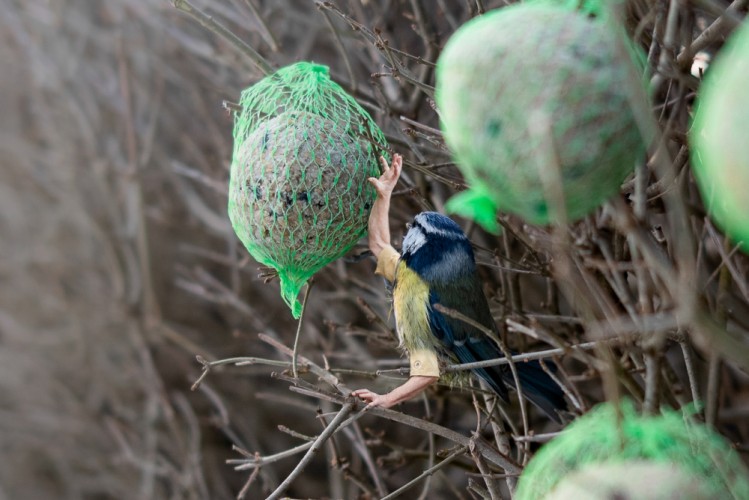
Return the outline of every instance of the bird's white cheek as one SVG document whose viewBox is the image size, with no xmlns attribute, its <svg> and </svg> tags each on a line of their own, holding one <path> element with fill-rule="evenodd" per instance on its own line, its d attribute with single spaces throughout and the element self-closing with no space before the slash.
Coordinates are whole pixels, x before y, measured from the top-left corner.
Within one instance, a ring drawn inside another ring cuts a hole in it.
<svg viewBox="0 0 749 500">
<path fill-rule="evenodd" d="M 409 253 L 413 254 L 424 245 L 427 241 L 425 235 L 420 231 L 411 230 L 407 234 L 404 240 L 403 245 L 403 249 L 404 253 Z"/>
</svg>

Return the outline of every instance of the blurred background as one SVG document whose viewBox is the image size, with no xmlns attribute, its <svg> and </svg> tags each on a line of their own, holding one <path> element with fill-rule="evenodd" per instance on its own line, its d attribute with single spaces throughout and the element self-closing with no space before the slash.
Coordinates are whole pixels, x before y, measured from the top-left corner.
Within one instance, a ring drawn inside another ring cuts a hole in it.
<svg viewBox="0 0 749 500">
<path fill-rule="evenodd" d="M 213 498 L 265 498 L 297 464 L 300 454 L 272 460 L 257 470 L 236 471 L 225 460 L 255 456 L 274 456 L 318 434 L 338 407 L 329 401 L 292 392 L 285 365 L 216 366 L 194 392 L 190 387 L 202 373 L 196 355 L 208 361 L 244 356 L 288 362 L 287 354 L 258 338 L 259 332 L 290 347 L 297 327 L 277 287 L 237 241 L 226 214 L 233 116 L 222 106 L 263 75 L 238 49 L 165 0 L 0 0 L 0 491 L 0 499 Z M 321 3 L 305 0 L 194 0 L 194 5 L 237 34 L 276 67 L 306 59 L 331 66 L 331 75 L 364 105 L 408 163 L 394 205 L 393 238 L 399 244 L 410 217 L 424 209 L 439 209 L 463 184 L 440 137 L 433 101 L 433 64 L 449 35 L 468 19 L 505 2 L 394 0 Z M 663 405 L 678 407 L 703 398 L 708 419 L 747 457 L 749 404 L 747 373 L 691 340 L 667 314 L 673 304 L 655 279 L 629 296 L 617 289 L 643 262 L 623 249 L 626 241 L 602 211 L 569 228 L 578 271 L 563 278 L 579 280 L 582 297 L 601 295 L 617 314 L 640 313 L 638 298 L 648 297 L 649 314 L 664 312 L 666 319 L 647 332 L 664 336 L 655 367 Z M 403 380 L 384 284 L 374 277 L 364 240 L 346 257 L 317 274 L 302 330 L 300 352 L 350 385 L 386 389 Z M 504 235 L 490 236 L 462 220 L 474 243 L 493 311 L 511 346 L 525 352 L 589 341 L 590 321 L 566 300 L 550 267 L 550 232 L 503 215 Z M 663 89 L 654 100 L 680 175 L 674 186 L 660 184 L 646 169 L 647 213 L 639 222 L 671 258 L 672 247 L 661 195 L 669 188 L 679 189 L 688 207 L 705 303 L 733 330 L 745 335 L 749 319 L 746 291 L 747 258 L 723 246 L 723 237 L 706 219 L 688 173 L 684 137 L 697 81 L 686 67 L 666 60 Z M 366 417 L 329 442 L 287 492 L 292 497 L 333 498 L 379 497 L 415 477 L 455 444 L 386 420 Z M 403 411 L 468 435 L 477 427 L 476 392 L 439 388 L 426 398 L 401 406 Z M 621 392 L 643 402 L 647 359 L 636 325 L 627 324 L 605 335 L 625 335 L 607 354 L 591 353 L 609 365 Z M 424 498 L 470 498 L 482 476 L 468 453 L 407 493 Z M 601 365 L 594 359 L 564 356 L 561 376 L 584 410 L 607 396 Z M 642 1 L 630 7 L 631 32 L 657 65 L 665 3 Z M 726 6 L 716 1 L 709 10 L 683 6 L 679 35 L 691 41 Z M 516 399 L 505 410 L 508 436 L 523 435 Z M 529 432 L 544 433 L 560 430 L 532 408 Z M 304 373 L 302 386 L 320 387 L 319 377 Z M 632 180 L 622 188 L 626 196 L 635 190 Z M 481 425 L 482 432 L 493 440 L 492 428 Z M 507 444 L 515 452 L 523 439 Z"/>
</svg>

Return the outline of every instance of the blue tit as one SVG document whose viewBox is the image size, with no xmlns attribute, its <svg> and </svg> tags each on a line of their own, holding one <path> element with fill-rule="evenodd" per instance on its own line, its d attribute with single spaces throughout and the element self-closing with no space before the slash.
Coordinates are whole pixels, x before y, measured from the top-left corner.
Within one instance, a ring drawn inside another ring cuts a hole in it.
<svg viewBox="0 0 749 500">
<path fill-rule="evenodd" d="M 439 312 L 433 306 L 438 304 L 461 313 L 497 334 L 497 330 L 479 280 L 471 244 L 459 226 L 450 218 L 434 212 L 423 212 L 416 216 L 404 239 L 401 258 L 396 267 L 393 295 L 395 317 L 402 346 L 410 352 L 427 349 L 436 352 L 439 357 L 466 363 L 494 359 L 504 356 L 497 344 L 482 331 L 462 321 Z M 561 422 L 558 410 L 567 409 L 563 392 L 537 361 L 515 364 L 525 397 L 556 422 Z M 514 387 L 515 381 L 508 365 L 475 369 L 471 372 L 482 379 L 504 400 L 508 399 L 507 386 Z"/>
</svg>

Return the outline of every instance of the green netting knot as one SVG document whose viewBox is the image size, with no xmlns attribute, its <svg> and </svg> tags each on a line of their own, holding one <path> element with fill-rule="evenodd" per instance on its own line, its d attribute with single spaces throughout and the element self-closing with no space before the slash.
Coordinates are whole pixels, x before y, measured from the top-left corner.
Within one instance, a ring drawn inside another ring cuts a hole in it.
<svg viewBox="0 0 749 500">
<path fill-rule="evenodd" d="M 387 147 L 384 135 L 364 109 L 337 84 L 330 79 L 327 66 L 301 62 L 280 69 L 242 92 L 240 103 L 242 109 L 234 123 L 234 147 L 230 178 L 228 211 L 235 233 L 258 262 L 277 270 L 281 283 L 282 296 L 296 318 L 301 314 L 301 305 L 297 299 L 298 293 L 310 277 L 321 268 L 347 252 L 365 233 L 370 210 L 377 196 L 367 178 L 380 175 L 378 156 L 384 155 Z"/>
<path fill-rule="evenodd" d="M 294 318 L 299 318 L 302 310 L 302 305 L 297 298 L 300 291 L 312 275 L 307 273 L 300 275 L 295 275 L 284 270 L 279 270 L 280 285 L 282 298 L 292 311 Z"/>
<path fill-rule="evenodd" d="M 309 64 L 310 68 L 311 71 L 322 74 L 326 76 L 330 75 L 329 74 L 329 68 L 326 66 L 318 64 L 310 63 L 297 63 L 300 64 Z"/>
<path fill-rule="evenodd" d="M 484 185 L 477 184 L 470 189 L 460 193 L 454 196 L 446 203 L 445 208 L 446 212 L 457 214 L 463 217 L 473 220 L 479 224 L 486 230 L 494 234 L 500 234 L 500 227 L 497 221 L 496 214 L 498 207 L 495 201 Z"/>
</svg>

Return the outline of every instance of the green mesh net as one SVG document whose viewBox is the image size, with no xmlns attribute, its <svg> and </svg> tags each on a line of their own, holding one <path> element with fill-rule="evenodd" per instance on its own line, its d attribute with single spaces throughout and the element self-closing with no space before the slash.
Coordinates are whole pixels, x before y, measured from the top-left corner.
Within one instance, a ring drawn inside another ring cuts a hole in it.
<svg viewBox="0 0 749 500">
<path fill-rule="evenodd" d="M 625 401 L 620 405 L 621 421 L 617 413 L 616 406 L 608 403 L 600 405 L 568 426 L 562 434 L 543 446 L 529 463 L 519 479 L 516 500 L 535 500 L 543 498 L 561 481 L 570 474 L 592 464 L 617 463 L 646 460 L 655 463 L 669 463 L 685 471 L 693 478 L 698 479 L 703 490 L 710 493 L 713 498 L 749 499 L 749 473 L 738 455 L 723 438 L 704 425 L 693 422 L 688 415 L 670 410 L 658 416 L 649 417 L 639 415 L 631 402 Z"/>
<path fill-rule="evenodd" d="M 282 297 L 291 308 L 294 317 L 299 317 L 302 307 L 297 298 L 302 287 L 315 272 L 348 251 L 365 233 L 370 209 L 377 194 L 366 178 L 380 175 L 378 157 L 385 154 L 386 142 L 383 134 L 365 110 L 337 84 L 330 79 L 327 66 L 301 62 L 282 68 L 242 92 L 240 103 L 242 110 L 235 119 L 233 160 L 231 168 L 228 212 L 236 234 L 257 261 L 276 270 L 280 279 Z"/>
<path fill-rule="evenodd" d="M 438 61 L 436 76 L 436 98 L 446 141 L 472 189 L 452 199 L 447 209 L 473 218 L 490 230 L 496 229 L 496 209 L 516 213 L 531 223 L 544 224 L 561 220 L 573 221 L 589 213 L 618 191 L 622 182 L 632 171 L 645 148 L 630 105 L 629 84 L 640 85 L 633 62 L 634 47 L 625 44 L 631 54 L 620 56 L 617 30 L 602 16 L 591 18 L 560 3 L 536 1 L 497 9 L 466 23 L 449 40 Z M 595 2 L 587 2 L 587 11 L 595 11 Z"/>
<path fill-rule="evenodd" d="M 743 243 L 742 249 L 749 254 L 749 197 L 745 191 L 749 183 L 749 156 L 746 143 L 749 132 L 749 40 L 749 23 L 745 22 L 730 38 L 706 73 L 698 100 L 696 117 L 690 132 L 694 173 L 705 203 L 713 219 L 734 241 Z"/>
</svg>

